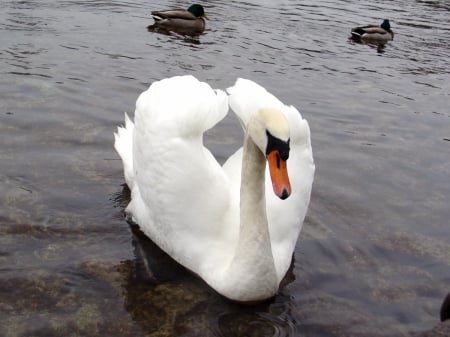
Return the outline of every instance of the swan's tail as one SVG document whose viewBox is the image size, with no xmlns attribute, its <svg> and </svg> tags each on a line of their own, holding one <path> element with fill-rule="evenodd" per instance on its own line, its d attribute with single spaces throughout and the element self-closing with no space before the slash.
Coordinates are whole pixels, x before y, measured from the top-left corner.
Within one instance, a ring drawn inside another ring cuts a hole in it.
<svg viewBox="0 0 450 337">
<path fill-rule="evenodd" d="M 123 163 L 125 180 L 128 186 L 132 191 L 134 182 L 133 159 L 133 153 L 132 148 L 133 140 L 134 124 L 125 112 L 125 127 L 118 127 L 117 133 L 114 133 L 115 141 L 114 146 L 121 158 Z"/>
</svg>

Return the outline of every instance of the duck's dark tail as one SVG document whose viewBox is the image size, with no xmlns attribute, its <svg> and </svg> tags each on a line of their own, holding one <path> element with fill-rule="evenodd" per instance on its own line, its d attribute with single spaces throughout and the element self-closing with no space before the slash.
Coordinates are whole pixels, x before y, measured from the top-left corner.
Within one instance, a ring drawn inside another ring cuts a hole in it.
<svg viewBox="0 0 450 337">
<path fill-rule="evenodd" d="M 360 28 L 362 27 L 358 27 L 351 30 L 352 37 L 362 38 L 360 37 L 365 33 L 364 29 Z"/>
</svg>

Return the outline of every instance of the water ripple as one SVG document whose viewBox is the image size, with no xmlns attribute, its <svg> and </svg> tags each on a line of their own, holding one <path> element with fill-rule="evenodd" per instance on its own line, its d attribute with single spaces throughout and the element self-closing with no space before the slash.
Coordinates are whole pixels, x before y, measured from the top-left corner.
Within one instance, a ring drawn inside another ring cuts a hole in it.
<svg viewBox="0 0 450 337">
<path fill-rule="evenodd" d="M 233 312 L 235 313 L 222 313 L 217 319 L 216 335 L 222 337 L 245 336 L 274 337 L 292 337 L 297 336 L 295 325 L 289 318 L 284 318 L 267 312 L 251 313 Z"/>
</svg>

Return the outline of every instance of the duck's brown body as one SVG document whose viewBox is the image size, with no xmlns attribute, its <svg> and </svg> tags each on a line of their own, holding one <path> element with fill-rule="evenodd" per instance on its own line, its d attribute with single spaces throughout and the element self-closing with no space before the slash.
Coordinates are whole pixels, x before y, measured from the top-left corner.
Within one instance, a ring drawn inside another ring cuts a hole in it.
<svg viewBox="0 0 450 337">
<path fill-rule="evenodd" d="M 180 34 L 195 35 L 203 33 L 205 29 L 205 20 L 207 17 L 202 6 L 194 4 L 190 6 L 187 10 L 180 9 L 176 9 L 160 11 L 154 11 L 151 13 L 155 23 L 147 28 L 152 31 L 175 32 Z"/>
</svg>

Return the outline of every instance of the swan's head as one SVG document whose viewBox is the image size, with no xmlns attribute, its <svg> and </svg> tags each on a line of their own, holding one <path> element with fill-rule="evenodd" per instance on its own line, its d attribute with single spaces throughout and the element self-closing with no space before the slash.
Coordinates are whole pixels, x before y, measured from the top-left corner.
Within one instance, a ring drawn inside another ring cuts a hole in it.
<svg viewBox="0 0 450 337">
<path fill-rule="evenodd" d="M 287 161 L 289 157 L 290 145 L 290 133 L 288 121 L 283 113 L 276 109 L 260 109 L 252 116 L 251 121 L 248 125 L 248 134 L 266 157 L 268 164 L 274 193 L 281 199 L 286 199 L 292 193 L 287 170 Z"/>
</svg>

